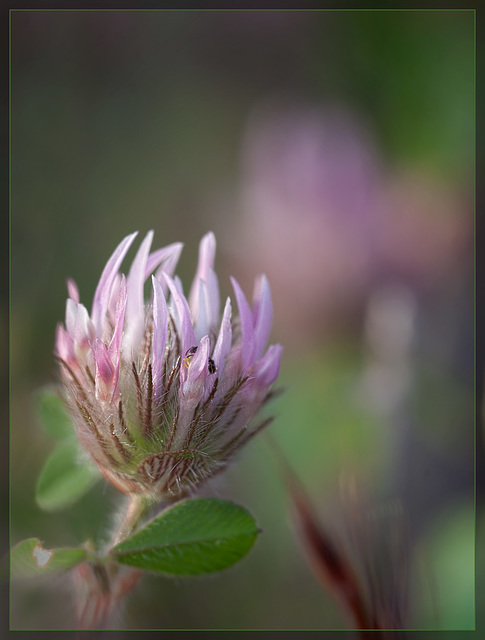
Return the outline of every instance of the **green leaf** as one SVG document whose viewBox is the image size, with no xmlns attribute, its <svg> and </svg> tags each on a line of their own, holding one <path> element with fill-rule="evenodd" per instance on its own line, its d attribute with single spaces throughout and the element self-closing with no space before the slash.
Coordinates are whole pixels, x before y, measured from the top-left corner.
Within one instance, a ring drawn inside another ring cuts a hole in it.
<svg viewBox="0 0 485 640">
<path fill-rule="evenodd" d="M 54 387 L 48 387 L 41 390 L 37 393 L 36 402 L 38 416 L 41 423 L 48 434 L 54 439 L 61 440 L 67 437 L 74 435 L 74 426 L 63 401 Z"/>
<path fill-rule="evenodd" d="M 83 548 L 61 548 L 49 550 L 44 549 L 38 538 L 30 538 L 19 543 L 11 549 L 10 555 L 11 561 L 11 578 L 28 578 L 40 575 L 44 575 L 68 570 L 86 560 L 87 556 L 87 551 Z"/>
<path fill-rule="evenodd" d="M 90 462 L 86 460 L 79 461 L 79 446 L 76 440 L 60 442 L 48 458 L 39 476 L 36 489 L 36 496 L 37 502 L 41 508 L 47 511 L 53 511 L 61 509 L 71 504 L 83 496 L 93 486 L 100 476 L 98 469 Z"/>
<path fill-rule="evenodd" d="M 243 508 L 231 502 L 215 499 L 195 499 L 183 501 L 167 509 L 143 528 L 111 550 L 118 562 L 144 569 L 175 575 L 198 575 L 222 570 L 234 564 L 249 552 L 260 532 L 252 516 Z"/>
</svg>

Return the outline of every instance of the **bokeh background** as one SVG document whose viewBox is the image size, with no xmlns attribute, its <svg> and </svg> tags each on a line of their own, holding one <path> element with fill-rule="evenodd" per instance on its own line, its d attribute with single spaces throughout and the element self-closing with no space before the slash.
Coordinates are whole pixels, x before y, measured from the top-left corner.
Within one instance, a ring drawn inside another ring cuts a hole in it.
<svg viewBox="0 0 485 640">
<path fill-rule="evenodd" d="M 42 431 L 35 413 L 35 391 L 57 380 L 52 353 L 56 323 L 64 319 L 67 277 L 74 277 L 88 308 L 101 270 L 116 244 L 131 231 L 155 229 L 155 247 L 181 240 L 186 245 L 177 271 L 187 285 L 193 277 L 201 235 L 213 229 L 219 242 L 216 265 L 223 296 L 230 295 L 229 275 L 234 275 L 250 295 L 255 275 L 265 271 L 271 283 L 275 312 L 272 340 L 285 344 L 280 383 L 287 389 L 271 408 L 277 420 L 267 429 L 308 491 L 324 525 L 340 540 L 350 519 L 338 496 L 349 477 L 370 505 L 391 519 L 396 503 L 406 523 L 396 534 L 406 545 L 384 538 L 402 575 L 402 589 L 408 596 L 406 627 L 466 630 L 475 627 L 475 524 L 485 523 L 485 513 L 474 510 L 474 11 L 129 11 L 13 11 L 11 15 L 12 255 L 11 354 L 11 543 L 36 535 L 48 546 L 69 546 L 106 533 L 119 496 L 101 482 L 83 500 L 61 513 L 45 514 L 35 503 L 35 483 L 54 442 Z M 236 465 L 204 492 L 245 504 L 264 531 L 248 558 L 223 574 L 191 580 L 147 576 L 113 625 L 141 629 L 342 629 L 346 624 L 310 570 L 292 525 L 286 491 L 272 443 L 262 434 L 242 453 Z M 46 583 L 12 584 L 11 623 L 13 628 L 72 628 L 73 606 L 68 582 L 55 580 Z M 378 564 L 380 559 L 355 548 L 352 552 Z M 485 592 L 477 590 L 477 608 L 485 607 Z M 477 558 L 485 551 L 477 541 Z"/>
</svg>

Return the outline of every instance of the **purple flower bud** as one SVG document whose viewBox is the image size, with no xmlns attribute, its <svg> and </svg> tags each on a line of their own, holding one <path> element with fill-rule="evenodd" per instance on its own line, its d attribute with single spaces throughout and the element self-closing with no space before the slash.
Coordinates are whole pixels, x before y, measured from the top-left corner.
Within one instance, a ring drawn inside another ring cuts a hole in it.
<svg viewBox="0 0 485 640">
<path fill-rule="evenodd" d="M 79 438 L 107 479 L 124 493 L 138 493 L 154 499 L 178 499 L 224 468 L 237 450 L 269 421 L 254 425 L 252 419 L 265 401 L 278 374 L 282 349 L 281 345 L 272 345 L 264 352 L 272 324 L 272 306 L 269 285 L 264 275 L 256 279 L 252 309 L 237 282 L 232 280 L 240 317 L 233 323 L 231 300 L 227 298 L 221 320 L 219 287 L 214 268 L 216 242 L 213 233 L 206 234 L 200 244 L 198 267 L 187 300 L 179 278 L 173 274 L 183 245 L 176 243 L 150 253 L 153 232 L 149 232 L 138 249 L 127 277 L 119 272 L 121 264 L 136 235 L 132 234 L 122 241 L 107 263 L 95 292 L 91 316 L 81 303 L 75 283 L 69 279 L 65 326 L 57 327 L 55 353 L 61 365 L 62 379 Z M 144 300 L 144 284 L 151 275 L 151 300 Z"/>
</svg>

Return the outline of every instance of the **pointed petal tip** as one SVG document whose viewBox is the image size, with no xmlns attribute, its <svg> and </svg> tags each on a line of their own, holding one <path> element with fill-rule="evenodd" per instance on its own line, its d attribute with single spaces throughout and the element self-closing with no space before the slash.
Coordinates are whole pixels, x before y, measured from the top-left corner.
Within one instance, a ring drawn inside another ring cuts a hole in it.
<svg viewBox="0 0 485 640">
<path fill-rule="evenodd" d="M 126 246 L 127 247 L 126 251 L 128 248 L 132 243 L 137 236 L 139 232 L 138 231 L 134 231 L 123 238 L 123 239 L 119 244 L 117 248 Z"/>
<path fill-rule="evenodd" d="M 276 344 L 270 346 L 274 347 L 274 349 L 278 355 L 278 357 L 281 357 L 284 347 L 279 343 L 275 343 Z"/>
<path fill-rule="evenodd" d="M 166 309 L 166 301 L 162 285 L 158 279 L 153 274 L 151 277 L 152 288 L 154 297 L 154 306 L 162 305 Z"/>
<path fill-rule="evenodd" d="M 239 284 L 235 278 L 236 277 L 230 276 L 230 280 L 233 288 L 236 292 L 236 289 L 238 289 L 240 290 L 241 288 Z"/>
<path fill-rule="evenodd" d="M 203 236 L 199 245 L 199 257 L 198 274 L 200 278 L 213 266 L 215 258 L 216 246 L 216 239 L 214 233 L 210 231 Z"/>
<path fill-rule="evenodd" d="M 147 256 L 153 240 L 154 232 L 153 230 L 149 230 L 146 234 L 142 242 L 142 246 L 147 246 L 147 250 L 146 248 Z M 139 252 L 141 248 L 142 247 L 140 247 Z"/>
<path fill-rule="evenodd" d="M 106 264 L 104 268 L 97 286 L 94 296 L 92 308 L 92 318 L 98 332 L 98 336 L 101 330 L 104 317 L 108 307 L 110 294 L 113 284 L 116 279 L 118 270 L 138 232 L 136 231 L 125 237 L 118 245 Z"/>
<path fill-rule="evenodd" d="M 201 242 L 210 242 L 214 244 L 216 244 L 216 240 L 215 235 L 212 231 L 209 231 L 202 237 Z"/>
<path fill-rule="evenodd" d="M 272 344 L 268 349 L 263 357 L 259 361 L 260 368 L 257 374 L 257 377 L 261 384 L 269 386 L 274 383 L 278 376 L 280 367 L 283 348 L 281 344 Z"/>
<path fill-rule="evenodd" d="M 180 253 L 182 250 L 184 246 L 184 243 L 182 242 L 175 242 L 170 245 L 173 249 L 174 252 L 177 252 L 176 251 Z"/>
<path fill-rule="evenodd" d="M 208 350 L 209 352 L 210 340 L 210 339 L 208 335 L 204 335 L 201 339 L 198 346 Z"/>
<path fill-rule="evenodd" d="M 69 297 L 75 301 L 73 302 L 79 303 L 80 301 L 79 291 L 77 286 L 75 282 L 72 278 L 67 278 L 66 283 Z"/>
<path fill-rule="evenodd" d="M 255 350 L 256 346 L 254 329 L 253 316 L 252 312 L 245 295 L 236 279 L 231 276 L 231 282 L 235 293 L 236 301 L 239 313 L 240 323 L 242 338 L 241 361 L 243 369 L 247 369 L 254 363 L 256 355 Z"/>
<path fill-rule="evenodd" d="M 267 278 L 266 274 L 262 273 L 256 277 L 254 285 L 254 302 L 256 302 L 264 296 L 271 298 L 271 291 L 268 278 Z"/>
</svg>

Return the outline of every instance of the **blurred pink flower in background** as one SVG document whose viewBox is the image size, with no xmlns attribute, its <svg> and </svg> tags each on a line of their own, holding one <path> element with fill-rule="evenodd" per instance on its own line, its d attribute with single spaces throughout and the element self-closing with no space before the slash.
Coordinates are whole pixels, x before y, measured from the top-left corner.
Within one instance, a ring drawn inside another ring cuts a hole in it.
<svg viewBox="0 0 485 640">
<path fill-rule="evenodd" d="M 303 325 L 313 334 L 330 321 L 336 309 L 346 308 L 365 289 L 371 273 L 371 249 L 379 184 L 377 160 L 370 136 L 365 129 L 339 111 L 295 108 L 283 110 L 267 107 L 255 112 L 249 124 L 243 150 L 242 184 L 241 250 L 252 244 L 255 264 L 263 264 L 274 281 L 276 302 L 284 319 L 284 330 L 290 334 Z"/>
<path fill-rule="evenodd" d="M 448 276 L 471 250 L 473 234 L 473 206 L 465 201 L 461 195 L 451 187 L 433 180 L 428 176 L 417 171 L 395 170 L 387 179 L 382 191 L 378 232 L 376 239 L 376 250 L 382 268 L 393 273 L 395 277 L 403 277 L 414 287 L 422 290 L 437 284 Z"/>
<path fill-rule="evenodd" d="M 371 132 L 361 119 L 342 108 L 334 107 L 323 108 L 280 105 L 276 103 L 259 106 L 249 121 L 243 146 L 240 226 L 235 254 L 242 257 L 251 254 L 253 268 L 264 270 L 273 284 L 275 306 L 280 320 L 277 330 L 298 348 L 333 328 L 352 321 L 376 286 L 397 282 L 414 287 L 431 284 L 453 266 L 470 237 L 472 218 L 463 214 L 463 204 L 451 190 L 436 185 L 424 175 L 386 170 Z"/>
</svg>

